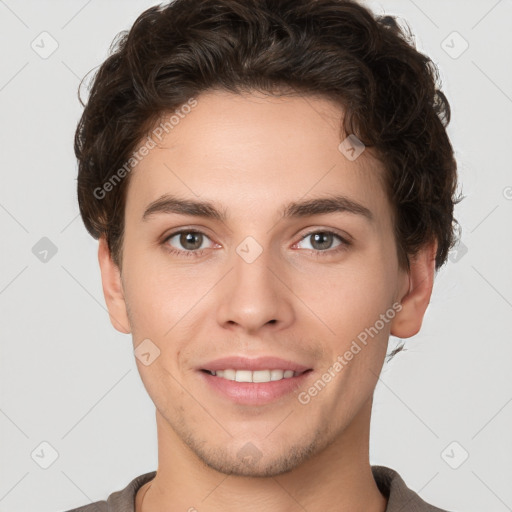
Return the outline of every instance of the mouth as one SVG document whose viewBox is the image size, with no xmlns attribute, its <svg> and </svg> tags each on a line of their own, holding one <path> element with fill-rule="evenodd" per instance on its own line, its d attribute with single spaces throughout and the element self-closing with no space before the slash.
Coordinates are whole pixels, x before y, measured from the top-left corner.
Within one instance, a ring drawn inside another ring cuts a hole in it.
<svg viewBox="0 0 512 512">
<path fill-rule="evenodd" d="M 250 358 L 245 355 L 234 354 L 218 359 L 204 362 L 196 368 L 207 391 L 211 393 L 214 397 L 226 400 L 231 404 L 262 405 L 278 401 L 289 400 L 298 389 L 304 387 L 306 381 L 314 372 L 310 366 L 288 358 L 284 358 L 271 355 L 261 355 L 255 358 Z"/>
<path fill-rule="evenodd" d="M 239 369 L 237 370 L 230 368 L 222 370 L 214 370 L 202 369 L 202 371 L 216 377 L 230 381 L 233 381 L 241 383 L 264 383 L 280 381 L 284 379 L 290 379 L 311 371 L 312 369 L 301 371 L 297 371 L 281 369 L 265 369 L 252 371 L 247 369 Z"/>
<path fill-rule="evenodd" d="M 308 378 L 313 373 L 312 369 L 298 371 L 279 369 L 253 370 L 227 368 L 223 370 L 214 370 L 202 369 L 199 373 L 206 388 L 216 396 L 233 404 L 241 405 L 260 406 L 286 400 L 295 399 L 295 395 L 299 389 L 304 389 Z"/>
</svg>

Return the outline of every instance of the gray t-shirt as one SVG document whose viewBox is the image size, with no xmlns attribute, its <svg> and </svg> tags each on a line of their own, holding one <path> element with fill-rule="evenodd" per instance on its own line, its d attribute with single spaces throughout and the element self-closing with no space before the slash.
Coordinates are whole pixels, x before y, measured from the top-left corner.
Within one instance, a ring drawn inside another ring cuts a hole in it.
<svg viewBox="0 0 512 512">
<path fill-rule="evenodd" d="M 448 511 L 432 506 L 420 498 L 420 496 L 408 488 L 403 480 L 395 470 L 384 466 L 371 466 L 372 471 L 374 478 L 381 493 L 387 497 L 388 501 L 386 512 L 448 512 Z M 140 487 L 156 476 L 156 470 L 139 476 L 134 479 L 122 490 L 114 492 L 110 495 L 106 501 L 99 501 L 66 512 L 135 512 L 135 496 Z"/>
</svg>

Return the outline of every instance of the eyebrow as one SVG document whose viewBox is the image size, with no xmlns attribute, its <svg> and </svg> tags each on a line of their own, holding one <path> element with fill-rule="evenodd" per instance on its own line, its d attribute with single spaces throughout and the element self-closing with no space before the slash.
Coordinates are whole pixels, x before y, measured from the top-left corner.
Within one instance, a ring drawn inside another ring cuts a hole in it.
<svg viewBox="0 0 512 512">
<path fill-rule="evenodd" d="M 333 196 L 316 198 L 288 203 L 282 210 L 282 216 L 285 218 L 299 218 L 317 215 L 344 212 L 362 216 L 370 222 L 374 222 L 374 217 L 371 211 L 361 204 L 343 195 L 335 195 Z M 145 221 L 157 214 L 167 214 L 174 213 L 212 219 L 224 222 L 228 221 L 226 211 L 216 207 L 214 203 L 207 201 L 199 201 L 187 199 L 183 199 L 167 194 L 165 194 L 149 204 L 145 210 L 141 220 Z"/>
</svg>

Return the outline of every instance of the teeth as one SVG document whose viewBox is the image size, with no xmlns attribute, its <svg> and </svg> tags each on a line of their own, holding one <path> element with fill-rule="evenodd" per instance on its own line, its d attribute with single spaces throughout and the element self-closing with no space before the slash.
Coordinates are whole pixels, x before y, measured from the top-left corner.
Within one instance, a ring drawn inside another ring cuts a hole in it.
<svg viewBox="0 0 512 512">
<path fill-rule="evenodd" d="M 210 371 L 211 374 L 224 379 L 239 382 L 247 382 L 262 383 L 281 380 L 296 376 L 299 374 L 291 370 L 282 370 L 276 369 L 270 370 L 260 370 L 256 371 L 244 370 L 224 369 L 226 370 Z"/>
<path fill-rule="evenodd" d="M 269 370 L 259 370 L 261 371 L 256 371 L 252 372 L 252 381 L 255 382 L 267 382 L 271 381 L 271 371 Z"/>
<path fill-rule="evenodd" d="M 270 373 L 270 379 L 271 381 L 280 380 L 284 377 L 284 371 L 282 370 L 271 370 Z"/>
<path fill-rule="evenodd" d="M 252 382 L 253 380 L 253 372 L 248 370 L 237 370 L 236 372 L 235 381 L 240 382 Z"/>
</svg>

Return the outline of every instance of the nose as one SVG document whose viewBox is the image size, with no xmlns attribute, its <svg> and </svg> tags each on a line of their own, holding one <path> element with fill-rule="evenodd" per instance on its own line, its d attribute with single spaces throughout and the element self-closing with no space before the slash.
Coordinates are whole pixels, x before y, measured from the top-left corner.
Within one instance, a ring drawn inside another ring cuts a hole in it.
<svg viewBox="0 0 512 512">
<path fill-rule="evenodd" d="M 252 261 L 242 251 L 234 253 L 231 259 L 231 271 L 227 274 L 216 298 L 218 302 L 217 317 L 219 325 L 225 328 L 242 330 L 252 334 L 263 329 L 279 330 L 288 327 L 294 320 L 293 295 L 283 270 L 277 262 L 278 258 L 272 257 L 270 249 L 264 249 L 258 257 Z"/>
</svg>

